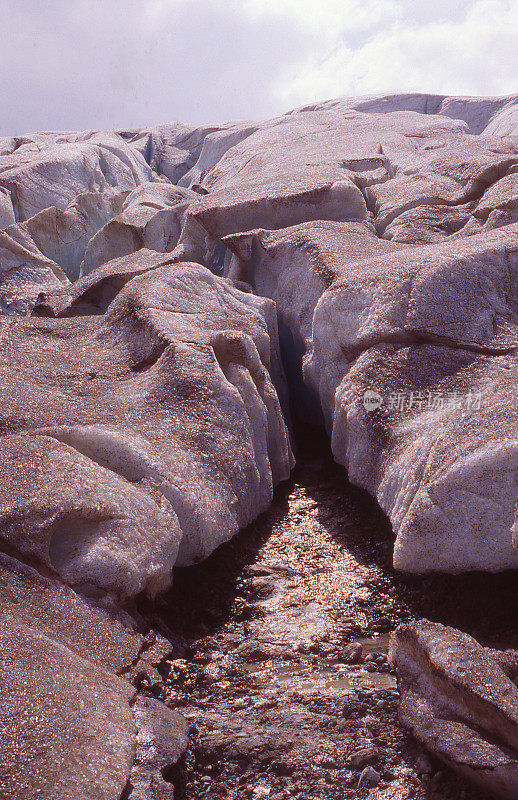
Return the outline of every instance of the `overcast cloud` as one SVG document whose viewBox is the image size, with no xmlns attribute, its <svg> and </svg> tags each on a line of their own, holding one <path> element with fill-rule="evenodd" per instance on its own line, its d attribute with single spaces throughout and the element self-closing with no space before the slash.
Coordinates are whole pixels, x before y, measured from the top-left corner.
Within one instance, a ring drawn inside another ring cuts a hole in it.
<svg viewBox="0 0 518 800">
<path fill-rule="evenodd" d="M 133 127 L 179 119 L 190 122 L 270 117 L 296 106 L 333 97 L 384 92 L 415 91 L 451 94 L 508 94 L 518 91 L 518 0 L 268 0 L 46 0 L 1 0 L 4 20 L 0 52 L 1 134 L 14 134 L 37 130 Z"/>
</svg>

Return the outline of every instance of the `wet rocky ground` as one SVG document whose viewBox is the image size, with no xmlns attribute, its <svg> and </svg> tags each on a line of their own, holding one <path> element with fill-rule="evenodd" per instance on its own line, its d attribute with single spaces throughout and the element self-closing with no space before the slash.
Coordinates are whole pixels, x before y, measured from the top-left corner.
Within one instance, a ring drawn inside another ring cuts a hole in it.
<svg viewBox="0 0 518 800">
<path fill-rule="evenodd" d="M 493 647 L 517 647 L 518 578 L 517 574 L 410 577 L 395 573 L 391 566 L 392 534 L 384 515 L 365 493 L 348 483 L 345 471 L 333 463 L 325 436 L 320 431 L 306 428 L 298 432 L 298 465 L 289 483 L 279 489 L 270 510 L 200 566 L 176 570 L 174 589 L 154 605 L 142 603 L 140 611 L 174 643 L 174 650 L 160 665 L 161 676 L 141 676 L 141 691 L 158 696 L 187 717 L 191 724 L 191 745 L 186 757 L 167 777 L 174 785 L 177 800 L 287 798 L 339 800 L 346 798 L 395 798 L 483 800 L 481 795 L 428 755 L 398 726 L 396 681 L 387 660 L 389 633 L 402 621 L 424 617 L 462 628 Z"/>
</svg>

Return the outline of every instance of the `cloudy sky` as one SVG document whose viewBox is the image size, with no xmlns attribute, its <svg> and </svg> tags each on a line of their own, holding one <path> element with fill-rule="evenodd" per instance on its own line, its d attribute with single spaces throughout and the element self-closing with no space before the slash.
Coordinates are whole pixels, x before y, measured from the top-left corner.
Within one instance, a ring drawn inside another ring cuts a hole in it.
<svg viewBox="0 0 518 800">
<path fill-rule="evenodd" d="M 4 23 L 0 37 L 1 135 L 40 130 L 130 127 L 175 120 L 194 122 L 267 117 L 318 99 L 383 92 L 412 91 L 478 95 L 518 93 L 518 0 L 44 0 L 1 0 Z"/>
</svg>

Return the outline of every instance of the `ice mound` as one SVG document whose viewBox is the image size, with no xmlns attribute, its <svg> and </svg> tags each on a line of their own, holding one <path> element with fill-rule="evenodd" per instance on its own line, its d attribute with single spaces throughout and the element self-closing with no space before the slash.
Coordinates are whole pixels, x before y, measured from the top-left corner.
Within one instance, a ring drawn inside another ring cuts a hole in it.
<svg viewBox="0 0 518 800">
<path fill-rule="evenodd" d="M 173 564 L 199 561 L 270 505 L 274 484 L 288 477 L 293 462 L 287 430 L 272 379 L 283 382 L 271 302 L 242 292 L 199 265 L 177 264 L 156 267 L 130 281 L 102 315 L 50 320 L 4 318 L 2 325 L 2 413 L 3 447 L 1 536 L 8 545 L 54 570 L 66 583 L 90 592 L 106 591 L 122 599 L 144 590 L 154 594 L 169 585 Z"/>
</svg>

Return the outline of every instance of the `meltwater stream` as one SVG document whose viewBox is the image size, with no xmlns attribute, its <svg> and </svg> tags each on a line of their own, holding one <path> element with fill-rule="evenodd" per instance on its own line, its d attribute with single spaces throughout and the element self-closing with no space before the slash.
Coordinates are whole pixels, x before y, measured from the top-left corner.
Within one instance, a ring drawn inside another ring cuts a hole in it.
<svg viewBox="0 0 518 800">
<path fill-rule="evenodd" d="M 163 680 L 142 687 L 184 714 L 191 722 L 191 747 L 187 759 L 172 776 L 177 798 L 326 798 L 455 798 L 480 799 L 478 794 L 438 763 L 432 763 L 397 723 L 397 687 L 386 657 L 390 632 L 402 621 L 423 616 L 464 628 L 489 645 L 512 646 L 518 606 L 515 575 L 405 577 L 394 572 L 391 565 L 392 537 L 389 523 L 371 498 L 348 482 L 345 471 L 333 462 L 325 437 L 317 428 L 298 431 L 298 465 L 290 482 L 279 489 L 270 510 L 200 566 L 176 570 L 174 589 L 154 608 L 142 609 L 176 646 L 161 668 Z M 498 631 L 489 625 L 498 619 Z"/>
</svg>

